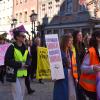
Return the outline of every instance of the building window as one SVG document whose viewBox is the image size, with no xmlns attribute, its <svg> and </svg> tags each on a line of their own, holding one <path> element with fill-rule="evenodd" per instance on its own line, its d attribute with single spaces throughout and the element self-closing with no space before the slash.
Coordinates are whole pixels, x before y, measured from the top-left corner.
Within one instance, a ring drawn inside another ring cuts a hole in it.
<svg viewBox="0 0 100 100">
<path fill-rule="evenodd" d="M 73 0 L 66 0 L 66 9 L 68 14 L 71 14 L 73 10 Z"/>
<path fill-rule="evenodd" d="M 47 8 L 52 9 L 52 7 L 49 7 Z"/>
<path fill-rule="evenodd" d="M 45 11 L 45 8 L 42 8 L 42 11 Z"/>
<path fill-rule="evenodd" d="M 16 14 L 16 19 L 18 19 L 18 14 Z"/>
<path fill-rule="evenodd" d="M 60 0 L 55 0 L 56 2 L 60 2 Z"/>
<path fill-rule="evenodd" d="M 52 34 L 52 30 L 47 30 L 48 35 L 49 34 Z"/>
<path fill-rule="evenodd" d="M 59 34 L 59 30 L 58 29 L 54 29 L 53 32 L 53 34 Z"/>
<path fill-rule="evenodd" d="M 49 4 L 48 9 L 52 9 L 52 2 L 50 2 L 49 1 L 48 6 Z"/>
<path fill-rule="evenodd" d="M 27 0 L 23 0 L 26 2 L 27 2 Z"/>
<path fill-rule="evenodd" d="M 19 22 L 22 23 L 22 13 L 20 13 L 19 18 Z"/>
<path fill-rule="evenodd" d="M 22 0 L 20 0 L 20 4 L 22 4 Z"/>
<path fill-rule="evenodd" d="M 18 0 L 16 0 L 16 5 L 18 5 Z"/>
<path fill-rule="evenodd" d="M 52 11 L 52 2 L 48 2 L 48 17 L 52 18 L 51 17 L 53 16 Z"/>
<path fill-rule="evenodd" d="M 18 14 L 16 14 L 16 19 L 18 16 Z"/>
<path fill-rule="evenodd" d="M 56 8 L 59 8 L 60 6 L 60 0 L 56 0 Z"/>
<path fill-rule="evenodd" d="M 42 4 L 42 6 L 45 6 L 45 4 Z"/>
<path fill-rule="evenodd" d="M 51 2 L 47 3 L 50 5 L 53 3 Z"/>
<path fill-rule="evenodd" d="M 87 8 L 83 5 L 79 5 L 79 11 L 82 12 L 87 10 Z"/>
<path fill-rule="evenodd" d="M 42 4 L 42 11 L 45 11 L 45 4 Z"/>
<path fill-rule="evenodd" d="M 27 22 L 27 11 L 25 11 L 24 16 L 24 22 Z"/>
<path fill-rule="evenodd" d="M 58 5 L 57 3 L 56 7 L 60 7 L 59 3 Z"/>
</svg>

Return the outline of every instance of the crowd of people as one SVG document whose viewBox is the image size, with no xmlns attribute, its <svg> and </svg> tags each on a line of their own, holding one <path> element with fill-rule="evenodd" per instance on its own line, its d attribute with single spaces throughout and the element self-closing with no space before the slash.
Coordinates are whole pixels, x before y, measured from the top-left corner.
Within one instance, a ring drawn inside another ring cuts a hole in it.
<svg viewBox="0 0 100 100">
<path fill-rule="evenodd" d="M 60 37 L 62 39 L 59 39 L 62 59 L 65 78 L 63 79 L 58 80 L 54 81 L 53 98 L 53 100 L 87 100 L 88 97 L 89 99 L 90 100 L 100 100 L 99 95 L 97 91 L 97 75 L 100 71 L 100 31 L 96 31 L 83 37 L 83 35 L 81 31 L 75 31 L 72 33 L 67 33 Z M 4 83 L 4 79 L 6 74 L 6 81 L 12 82 L 11 83 L 11 87 L 13 98 L 15 100 L 24 100 L 25 88 L 26 86 L 28 94 L 31 94 L 35 92 L 35 90 L 31 89 L 30 82 L 30 80 L 34 79 L 36 77 L 37 61 L 37 48 L 42 45 L 41 44 L 41 40 L 39 36 L 36 36 L 32 41 L 30 40 L 26 41 L 26 38 L 25 33 L 27 33 L 27 32 L 23 25 L 13 29 L 13 34 L 14 40 L 8 48 L 6 53 L 5 56 L 5 60 L 4 65 L 0 66 L 0 80 L 3 84 Z M 0 36 L 0 45 L 1 45 L 6 43 L 6 39 L 1 34 Z M 39 79 L 39 83 L 43 83 L 42 79 Z"/>
<path fill-rule="evenodd" d="M 65 77 L 65 79 L 63 79 L 55 81 L 54 88 L 53 96 L 53 100 L 87 100 L 87 98 L 90 100 L 100 100 L 100 95 L 99 91 L 100 87 L 98 85 L 97 87 L 97 82 L 99 82 L 100 78 L 99 76 L 97 76 L 100 71 L 100 31 L 96 31 L 89 35 L 86 36 L 88 37 L 83 37 L 82 32 L 78 31 L 75 31 L 71 34 L 66 34 L 61 37 L 60 45 L 61 49 L 62 60 L 63 62 L 63 66 Z"/>
</svg>

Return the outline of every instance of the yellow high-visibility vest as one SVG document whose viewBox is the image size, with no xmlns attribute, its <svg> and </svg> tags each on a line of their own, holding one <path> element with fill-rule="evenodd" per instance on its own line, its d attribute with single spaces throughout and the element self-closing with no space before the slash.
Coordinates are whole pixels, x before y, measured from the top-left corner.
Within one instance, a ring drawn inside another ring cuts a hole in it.
<svg viewBox="0 0 100 100">
<path fill-rule="evenodd" d="M 25 50 L 25 52 L 23 56 L 21 52 L 21 51 L 15 48 L 14 49 L 14 55 L 15 61 L 19 61 L 25 63 L 27 59 L 28 51 L 29 50 Z M 27 69 L 18 69 L 17 73 L 17 77 L 22 77 L 27 76 Z"/>
</svg>

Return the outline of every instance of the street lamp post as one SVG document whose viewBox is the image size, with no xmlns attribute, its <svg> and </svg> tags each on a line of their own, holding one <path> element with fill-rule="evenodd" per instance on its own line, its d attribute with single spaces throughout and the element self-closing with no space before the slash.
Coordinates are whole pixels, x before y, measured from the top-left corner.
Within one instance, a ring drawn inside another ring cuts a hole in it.
<svg viewBox="0 0 100 100">
<path fill-rule="evenodd" d="M 32 34 L 32 40 L 33 38 L 33 33 L 35 37 L 35 22 L 37 19 L 37 15 L 34 11 L 33 9 L 31 16 L 30 14 L 30 20 L 32 23 L 32 32 L 31 30 Z M 34 24 L 34 28 L 33 30 L 33 26 Z"/>
</svg>

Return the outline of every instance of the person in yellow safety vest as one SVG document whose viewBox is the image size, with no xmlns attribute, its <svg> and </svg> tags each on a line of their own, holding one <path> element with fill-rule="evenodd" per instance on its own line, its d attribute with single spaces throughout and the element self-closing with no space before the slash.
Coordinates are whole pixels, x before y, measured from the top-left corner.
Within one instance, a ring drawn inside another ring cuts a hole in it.
<svg viewBox="0 0 100 100">
<path fill-rule="evenodd" d="M 100 73 L 100 31 L 95 31 L 92 35 L 91 40 L 90 38 L 89 48 L 87 53 L 84 58 L 83 62 L 81 66 L 81 74 L 79 82 L 81 89 L 81 91 L 82 89 L 88 98 L 89 96 L 89 100 L 100 100 L 100 91 L 98 92 L 96 91 L 100 90 L 100 85 L 98 89 L 97 87 L 99 85 L 97 85 L 99 81 L 100 83 L 100 75 L 98 78 L 97 73 Z M 82 97 L 81 96 L 80 100 L 87 100 L 86 98 Z M 98 79 L 97 81 L 95 80 Z M 96 98 L 99 97 L 98 99 Z"/>
<path fill-rule="evenodd" d="M 28 51 L 29 50 L 25 50 L 25 52 L 23 56 L 21 52 L 21 51 L 14 47 L 14 55 L 15 61 L 19 61 L 23 63 L 25 63 L 27 59 Z M 17 77 L 20 77 L 18 78 L 25 76 L 27 76 L 27 69 L 25 68 L 21 68 L 23 69 L 18 69 L 17 72 Z"/>
<path fill-rule="evenodd" d="M 30 61 L 28 50 L 26 48 L 25 43 L 24 45 L 25 41 L 25 33 L 27 32 L 24 27 L 23 25 L 21 26 L 20 26 L 14 29 L 13 32 L 14 37 L 15 41 L 16 42 L 12 44 L 8 49 L 5 56 L 5 65 L 9 68 L 8 73 L 9 71 L 8 76 L 11 78 L 8 78 L 8 81 L 12 82 L 11 84 L 13 99 L 16 100 L 24 100 L 25 88 L 25 79 L 28 75 L 28 70 L 27 70 L 30 64 L 31 64 Z M 12 75 L 12 79 L 11 77 Z"/>
</svg>

